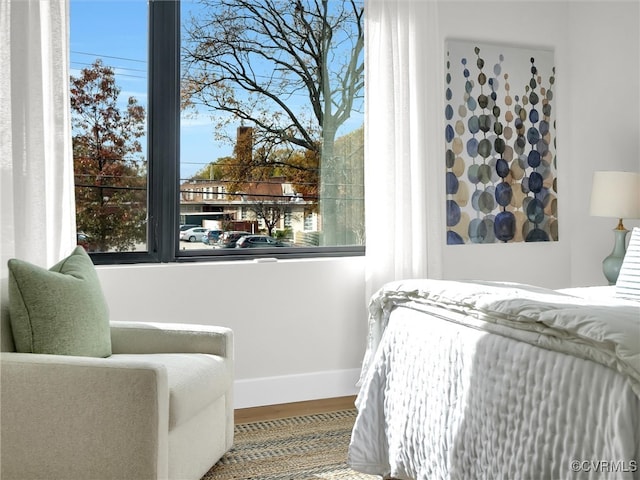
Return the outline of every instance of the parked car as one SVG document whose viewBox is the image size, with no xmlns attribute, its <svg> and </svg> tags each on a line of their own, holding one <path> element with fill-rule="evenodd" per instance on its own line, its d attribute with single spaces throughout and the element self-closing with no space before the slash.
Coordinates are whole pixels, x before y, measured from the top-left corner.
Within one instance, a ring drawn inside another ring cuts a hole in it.
<svg viewBox="0 0 640 480">
<path fill-rule="evenodd" d="M 187 241 L 191 242 L 202 241 L 202 236 L 206 235 L 207 229 L 203 227 L 195 227 L 180 232 L 180 241 Z"/>
<path fill-rule="evenodd" d="M 240 238 L 244 236 L 251 235 L 251 232 L 241 231 L 227 231 L 223 233 L 220 243 L 221 248 L 232 248 L 236 247 L 236 243 Z"/>
<path fill-rule="evenodd" d="M 82 246 L 86 251 L 90 251 L 93 250 L 91 243 L 90 237 L 86 234 L 83 232 L 77 232 L 77 242 L 76 240 L 77 245 Z"/>
<path fill-rule="evenodd" d="M 242 237 L 237 241 L 236 246 L 238 248 L 254 248 L 275 247 L 279 247 L 292 246 L 285 242 L 281 242 L 270 236 L 266 235 L 248 235 Z"/>
<path fill-rule="evenodd" d="M 180 232 L 191 229 L 191 228 L 200 227 L 200 225 L 192 224 L 181 224 L 180 227 Z"/>
<path fill-rule="evenodd" d="M 222 230 L 215 230 L 211 229 L 213 230 L 207 230 L 206 234 L 202 238 L 202 242 L 208 245 L 211 244 L 217 243 L 221 236 L 223 232 Z"/>
</svg>

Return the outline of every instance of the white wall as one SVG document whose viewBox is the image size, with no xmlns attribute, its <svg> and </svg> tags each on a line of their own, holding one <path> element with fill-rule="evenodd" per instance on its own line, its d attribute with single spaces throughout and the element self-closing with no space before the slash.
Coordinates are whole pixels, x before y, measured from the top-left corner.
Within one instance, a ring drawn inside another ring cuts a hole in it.
<svg viewBox="0 0 640 480">
<path fill-rule="evenodd" d="M 113 320 L 198 323 L 226 326 L 234 329 L 236 366 L 236 407 L 244 407 L 356 394 L 357 381 L 366 339 L 366 304 L 364 292 L 364 257 L 349 257 L 271 262 L 225 262 L 107 266 L 97 267 Z"/>
<path fill-rule="evenodd" d="M 448 37 L 520 45 L 554 48 L 557 77 L 555 92 L 557 130 L 559 242 L 535 244 L 530 243 L 452 246 L 444 246 L 443 265 L 444 277 L 450 279 L 477 278 L 526 282 L 553 288 L 607 283 L 601 271 L 601 261 L 612 250 L 615 220 L 589 217 L 589 202 L 593 170 L 619 170 L 640 171 L 639 83 L 640 31 L 639 2 L 519 1 L 474 2 L 440 1 L 439 5 L 440 33 L 442 44 Z M 437 131 L 433 141 L 441 141 L 442 133 Z M 627 228 L 638 224 L 629 220 Z"/>
<path fill-rule="evenodd" d="M 569 2 L 570 33 L 568 47 L 567 69 L 570 73 L 569 114 L 570 143 L 562 156 L 567 157 L 568 169 L 562 173 L 570 189 L 568 198 L 569 214 L 566 218 L 567 234 L 571 247 L 570 258 L 571 284 L 577 287 L 596 283 L 607 284 L 601 269 L 601 260 L 612 251 L 614 240 L 612 231 L 617 225 L 617 219 L 589 217 L 590 190 L 593 171 L 604 170 L 640 171 L 640 1 L 615 2 Z M 638 220 L 624 220 L 627 229 L 640 225 Z"/>
</svg>

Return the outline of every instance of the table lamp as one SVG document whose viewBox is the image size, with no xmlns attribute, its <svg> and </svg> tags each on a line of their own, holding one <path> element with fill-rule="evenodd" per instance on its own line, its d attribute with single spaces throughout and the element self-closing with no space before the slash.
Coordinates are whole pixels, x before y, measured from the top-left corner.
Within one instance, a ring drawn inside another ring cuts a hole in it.
<svg viewBox="0 0 640 480">
<path fill-rule="evenodd" d="M 618 225 L 614 230 L 615 241 L 612 253 L 603 260 L 603 272 L 610 285 L 615 284 L 626 252 L 626 236 L 628 231 L 623 224 L 623 218 L 640 218 L 640 173 L 616 171 L 594 171 L 590 210 L 591 216 L 598 216 L 618 218 Z"/>
</svg>

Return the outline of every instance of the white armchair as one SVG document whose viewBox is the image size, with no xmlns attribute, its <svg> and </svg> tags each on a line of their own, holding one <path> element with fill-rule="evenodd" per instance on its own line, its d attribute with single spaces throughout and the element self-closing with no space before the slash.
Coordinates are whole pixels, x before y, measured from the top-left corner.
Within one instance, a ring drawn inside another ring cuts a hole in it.
<svg viewBox="0 0 640 480">
<path fill-rule="evenodd" d="M 89 480 L 200 479 L 231 446 L 233 441 L 233 338 L 231 330 L 221 327 L 133 322 L 111 322 L 112 356 L 104 358 L 15 353 L 6 306 L 3 301 L 0 356 L 1 464 L 0 476 L 3 480 L 16 479 L 74 479 Z"/>
</svg>

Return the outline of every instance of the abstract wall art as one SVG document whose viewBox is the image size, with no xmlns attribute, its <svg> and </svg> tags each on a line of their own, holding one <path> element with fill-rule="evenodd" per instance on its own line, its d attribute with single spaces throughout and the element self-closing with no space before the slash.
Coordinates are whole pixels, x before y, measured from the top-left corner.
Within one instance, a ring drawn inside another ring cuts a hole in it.
<svg viewBox="0 0 640 480">
<path fill-rule="evenodd" d="M 447 245 L 553 241 L 558 241 L 556 152 L 556 128 L 554 103 L 555 71 L 553 50 L 508 46 L 450 39 L 446 44 L 445 122 L 446 158 L 446 199 Z"/>
</svg>

